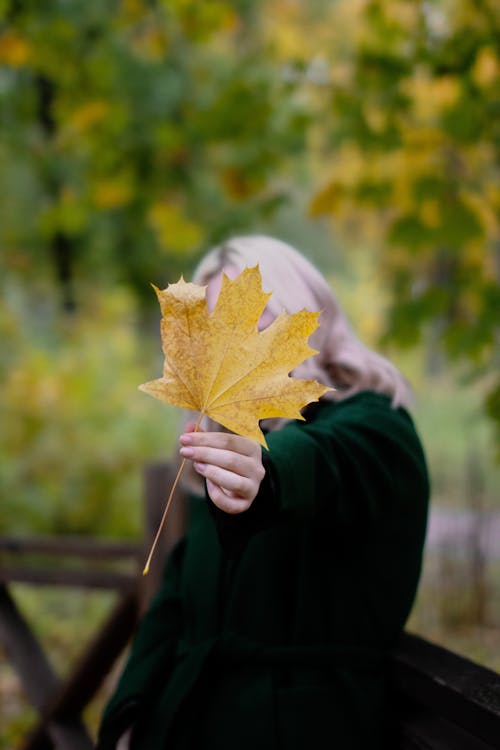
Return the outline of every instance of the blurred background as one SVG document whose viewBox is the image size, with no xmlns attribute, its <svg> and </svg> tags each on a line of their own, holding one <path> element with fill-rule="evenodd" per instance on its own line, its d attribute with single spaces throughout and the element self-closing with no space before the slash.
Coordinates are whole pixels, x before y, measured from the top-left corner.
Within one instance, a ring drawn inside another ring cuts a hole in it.
<svg viewBox="0 0 500 750">
<path fill-rule="evenodd" d="M 494 0 L 113 0 L 0 0 L 0 486 L 0 534 L 69 534 L 139 540 L 143 533 L 142 471 L 147 462 L 169 458 L 174 447 L 180 414 L 137 392 L 137 385 L 160 374 L 159 312 L 150 281 L 162 287 L 189 273 L 207 247 L 233 234 L 264 232 L 293 243 L 326 274 L 363 341 L 388 355 L 406 373 L 416 392 L 414 415 L 428 454 L 433 486 L 433 506 L 422 585 L 408 628 L 500 671 L 500 386 L 499 371 L 500 267 L 500 8 Z M 17 586 L 10 588 L 62 676 L 110 609 L 112 593 Z M 36 718 L 4 653 L 0 649 L 0 750 L 11 748 Z M 109 688 L 108 682 L 85 713 L 94 728 Z"/>
</svg>

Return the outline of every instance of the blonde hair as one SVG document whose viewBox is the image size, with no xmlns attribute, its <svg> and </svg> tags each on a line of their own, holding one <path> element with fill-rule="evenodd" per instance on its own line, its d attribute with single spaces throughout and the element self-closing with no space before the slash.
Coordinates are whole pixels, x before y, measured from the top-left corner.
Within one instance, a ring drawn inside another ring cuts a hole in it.
<svg viewBox="0 0 500 750">
<path fill-rule="evenodd" d="M 319 353 L 311 357 L 294 370 L 293 375 L 306 379 L 315 379 L 327 385 L 335 386 L 336 390 L 328 392 L 323 398 L 336 401 L 344 399 L 362 390 L 369 390 L 388 395 L 394 407 L 410 405 L 412 399 L 410 386 L 397 368 L 386 358 L 363 345 L 356 336 L 325 278 L 307 259 L 285 242 L 265 236 L 252 235 L 231 238 L 207 253 L 194 271 L 193 281 L 198 284 L 206 284 L 226 266 L 232 265 L 240 272 L 246 267 L 259 265 L 265 291 L 273 291 L 267 308 L 276 318 L 283 309 L 290 313 L 305 309 L 312 311 L 321 311 L 319 327 L 310 338 L 310 343 Z"/>
</svg>

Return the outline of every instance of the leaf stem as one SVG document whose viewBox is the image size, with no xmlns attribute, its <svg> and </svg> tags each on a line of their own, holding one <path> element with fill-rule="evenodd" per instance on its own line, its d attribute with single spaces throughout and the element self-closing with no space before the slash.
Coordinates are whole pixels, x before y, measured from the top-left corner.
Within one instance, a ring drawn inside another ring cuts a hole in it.
<svg viewBox="0 0 500 750">
<path fill-rule="evenodd" d="M 156 547 L 166 520 L 169 508 L 178 483 L 186 463 L 187 458 L 183 458 L 169 494 L 163 514 L 157 531 L 153 542 L 145 565 L 143 571 L 143 577 L 149 573 L 150 565 L 154 551 Z M 194 432 L 197 432 L 204 414 L 203 410 L 200 414 L 194 430 Z"/>
</svg>

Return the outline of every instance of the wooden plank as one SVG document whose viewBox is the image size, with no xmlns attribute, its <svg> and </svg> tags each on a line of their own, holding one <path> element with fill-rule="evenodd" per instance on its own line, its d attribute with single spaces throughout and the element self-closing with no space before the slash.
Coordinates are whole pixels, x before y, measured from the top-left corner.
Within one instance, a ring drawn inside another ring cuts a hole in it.
<svg viewBox="0 0 500 750">
<path fill-rule="evenodd" d="M 394 747 L 398 750 L 497 750 L 498 745 L 494 746 L 476 738 L 455 724 L 444 719 L 425 707 L 415 704 L 415 702 L 398 700 L 397 704 L 399 720 L 398 733 L 398 740 Z"/>
<path fill-rule="evenodd" d="M 107 560 L 126 558 L 138 559 L 143 554 L 143 542 L 112 540 L 77 536 L 55 537 L 25 537 L 0 535 L 0 553 L 5 553 L 11 555 L 39 554 Z"/>
<path fill-rule="evenodd" d="M 20 678 L 24 689 L 32 705 L 40 712 L 45 708 L 48 696 L 54 693 L 58 688 L 60 683 L 37 640 L 31 631 L 6 586 L 0 583 L 0 638 L 6 650 L 9 659 Z"/>
<path fill-rule="evenodd" d="M 83 724 L 80 720 L 75 719 L 56 723 L 51 723 L 47 728 L 47 733 L 40 735 L 35 744 L 31 743 L 29 746 L 31 750 L 93 750 L 94 745 Z M 25 750 L 28 746 L 24 743 L 22 743 L 19 750 Z M 30 737 L 27 742 L 31 742 Z"/>
<path fill-rule="evenodd" d="M 19 676 L 25 692 L 33 706 L 41 713 L 43 713 L 51 696 L 60 688 L 60 682 L 45 655 L 38 641 L 31 631 L 6 586 L 0 583 L 0 638 L 10 661 Z M 38 750 L 43 750 L 48 747 L 48 736 L 59 750 L 91 750 L 92 742 L 80 718 L 70 718 L 62 725 L 49 723 L 37 746 Z"/>
<path fill-rule="evenodd" d="M 392 656 L 392 682 L 395 692 L 407 697 L 471 735 L 491 748 L 500 748 L 500 675 L 465 658 L 407 632 L 401 638 Z"/>
<path fill-rule="evenodd" d="M 79 569 L 48 567 L 44 568 L 36 567 L 0 565 L 0 581 L 7 582 L 27 583 L 37 585 L 74 586 L 83 588 L 108 589 L 121 591 L 129 589 L 134 586 L 137 579 L 137 572 L 123 573 L 100 569 Z"/>
<path fill-rule="evenodd" d="M 137 590 L 133 590 L 120 597 L 108 618 L 90 644 L 71 675 L 67 680 L 55 706 L 54 711 L 56 715 L 65 715 L 80 712 L 90 701 L 111 669 L 114 663 L 129 641 L 137 625 L 139 613 L 139 595 Z"/>
<path fill-rule="evenodd" d="M 39 750 L 49 727 L 55 722 L 60 727 L 63 717 L 79 715 L 95 694 L 109 672 L 116 659 L 126 646 L 137 623 L 139 612 L 139 600 L 137 591 L 131 591 L 120 598 L 108 619 L 92 642 L 72 673 L 49 706 L 37 726 L 23 746 L 22 750 Z"/>
</svg>

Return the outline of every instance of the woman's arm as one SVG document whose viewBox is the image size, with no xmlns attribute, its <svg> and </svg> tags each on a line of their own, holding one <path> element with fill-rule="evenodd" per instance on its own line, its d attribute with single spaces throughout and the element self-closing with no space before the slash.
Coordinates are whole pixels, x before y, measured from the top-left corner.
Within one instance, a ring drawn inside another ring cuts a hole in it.
<svg viewBox="0 0 500 750">
<path fill-rule="evenodd" d="M 195 468 L 207 479 L 207 489 L 215 505 L 214 512 L 222 547 L 241 549 L 255 532 L 279 520 L 282 514 L 301 517 L 324 517 L 339 532 L 369 528 L 394 514 L 403 512 L 423 525 L 425 521 L 429 487 L 424 455 L 418 436 L 406 411 L 392 408 L 389 398 L 372 392 L 362 392 L 343 401 L 321 405 L 308 422 L 289 422 L 281 429 L 267 433 L 269 452 L 264 454 L 265 473 L 260 446 L 238 436 L 221 433 L 188 434 L 181 438 L 181 444 L 193 449 L 189 456 L 181 448 L 181 453 L 196 462 Z M 240 538 L 237 544 L 232 543 L 232 536 Z"/>
</svg>

